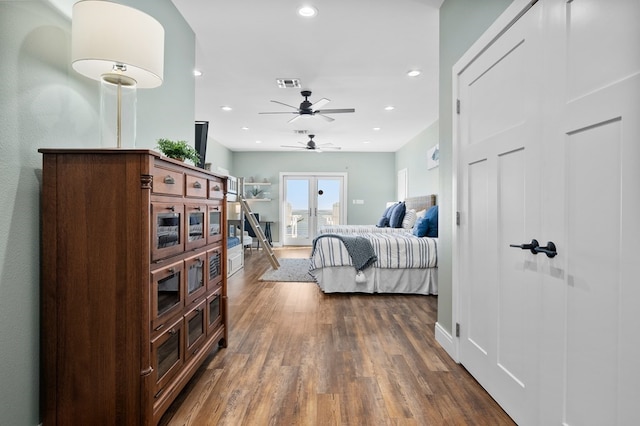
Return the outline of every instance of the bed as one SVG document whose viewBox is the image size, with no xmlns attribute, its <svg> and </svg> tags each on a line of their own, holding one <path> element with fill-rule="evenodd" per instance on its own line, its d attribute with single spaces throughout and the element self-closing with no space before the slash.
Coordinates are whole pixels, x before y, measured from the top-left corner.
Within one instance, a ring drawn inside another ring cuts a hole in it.
<svg viewBox="0 0 640 426">
<path fill-rule="evenodd" d="M 326 293 L 390 293 L 436 295 L 438 290 L 437 279 L 437 251 L 438 241 L 437 237 L 415 236 L 412 229 L 391 228 L 395 231 L 383 231 L 388 228 L 378 228 L 374 226 L 347 225 L 342 227 L 333 229 L 327 228 L 315 239 L 310 262 L 310 271 L 322 291 Z M 436 214 L 435 218 L 437 230 L 437 207 L 435 207 L 435 196 L 423 196 L 405 200 L 410 209 L 427 207 L 429 212 L 435 210 Z M 353 254 L 355 243 L 365 248 L 355 251 L 358 255 L 363 251 L 376 258 L 366 267 L 362 267 L 364 261 Z M 374 232 L 365 232 L 367 227 Z"/>
</svg>

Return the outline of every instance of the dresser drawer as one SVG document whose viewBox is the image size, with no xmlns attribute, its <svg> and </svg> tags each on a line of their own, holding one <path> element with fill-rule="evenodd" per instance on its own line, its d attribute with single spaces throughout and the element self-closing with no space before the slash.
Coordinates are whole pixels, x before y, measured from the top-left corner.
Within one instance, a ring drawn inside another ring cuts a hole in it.
<svg viewBox="0 0 640 426">
<path fill-rule="evenodd" d="M 153 180 L 153 192 L 157 194 L 163 194 L 181 196 L 183 195 L 184 187 L 184 175 L 182 172 L 162 167 L 155 165 L 152 170 Z"/>
<path fill-rule="evenodd" d="M 224 186 L 222 180 L 216 178 L 214 179 L 209 179 L 209 191 L 208 198 L 213 199 L 224 199 Z"/>
<path fill-rule="evenodd" d="M 186 174 L 186 197 L 207 198 L 207 179 Z"/>
</svg>

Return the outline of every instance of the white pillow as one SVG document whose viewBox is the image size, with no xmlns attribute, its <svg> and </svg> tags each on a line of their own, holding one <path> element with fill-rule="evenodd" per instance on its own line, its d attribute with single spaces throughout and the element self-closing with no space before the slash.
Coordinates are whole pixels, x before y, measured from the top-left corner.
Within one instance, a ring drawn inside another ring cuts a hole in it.
<svg viewBox="0 0 640 426">
<path fill-rule="evenodd" d="M 417 214 L 415 210 L 414 209 L 410 209 L 405 212 L 405 215 L 403 219 L 401 227 L 404 229 L 412 229 L 417 219 Z"/>
<path fill-rule="evenodd" d="M 425 209 L 422 210 L 418 211 L 417 210 L 416 215 L 417 216 L 416 220 L 423 217 L 426 213 L 427 210 Z"/>
</svg>

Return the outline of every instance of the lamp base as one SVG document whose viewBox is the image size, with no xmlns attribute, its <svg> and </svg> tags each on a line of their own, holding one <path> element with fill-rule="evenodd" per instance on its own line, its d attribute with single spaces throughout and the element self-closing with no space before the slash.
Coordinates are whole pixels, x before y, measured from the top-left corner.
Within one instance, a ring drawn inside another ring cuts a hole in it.
<svg viewBox="0 0 640 426">
<path fill-rule="evenodd" d="M 101 82 L 100 97 L 101 101 L 100 108 L 100 122 L 101 146 L 107 148 L 135 148 L 136 128 L 136 113 L 137 93 L 135 80 L 125 76 L 117 74 L 106 74 L 102 76 Z"/>
</svg>

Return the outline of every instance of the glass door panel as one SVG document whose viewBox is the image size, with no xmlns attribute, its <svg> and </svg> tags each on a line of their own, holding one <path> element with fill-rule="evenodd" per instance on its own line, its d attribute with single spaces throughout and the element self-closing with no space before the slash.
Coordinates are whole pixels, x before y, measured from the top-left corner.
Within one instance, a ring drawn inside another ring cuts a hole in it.
<svg viewBox="0 0 640 426">
<path fill-rule="evenodd" d="M 160 330 L 168 319 L 181 310 L 184 305 L 183 274 L 183 261 L 175 263 L 151 273 L 152 287 L 152 326 L 155 331 Z"/>
<path fill-rule="evenodd" d="M 186 358 L 187 360 L 196 353 L 202 342 L 203 342 L 206 331 L 205 326 L 205 301 L 203 300 L 195 309 L 185 315 L 185 323 L 186 329 L 185 333 L 186 341 Z"/>
<path fill-rule="evenodd" d="M 184 208 L 183 204 L 163 203 L 152 202 L 152 260 L 155 261 L 182 252 L 184 249 L 182 238 L 182 220 Z"/>
<path fill-rule="evenodd" d="M 285 245 L 310 245 L 312 240 L 310 232 L 314 227 L 310 227 L 311 213 L 310 186 L 312 181 L 307 177 L 286 177 L 284 181 L 285 189 L 284 214 L 285 236 Z"/>
<path fill-rule="evenodd" d="M 209 205 L 208 208 L 209 215 L 208 220 L 208 228 L 207 243 L 210 244 L 222 240 L 222 216 L 221 205 Z"/>
<path fill-rule="evenodd" d="M 316 196 L 317 212 L 316 214 L 317 218 L 316 225 L 319 230 L 321 226 L 328 225 L 338 225 L 342 224 L 342 208 L 341 204 L 342 184 L 342 178 L 326 177 L 328 178 L 318 178 L 315 192 Z"/>
<path fill-rule="evenodd" d="M 206 207 L 203 205 L 187 205 L 185 207 L 186 217 L 188 222 L 186 228 L 188 233 L 186 241 L 186 250 L 191 250 L 195 248 L 203 246 L 206 244 L 205 223 L 205 215 Z"/>
<path fill-rule="evenodd" d="M 205 258 L 206 254 L 203 253 L 199 255 L 185 260 L 186 276 L 186 304 L 190 303 L 205 293 Z"/>
</svg>

